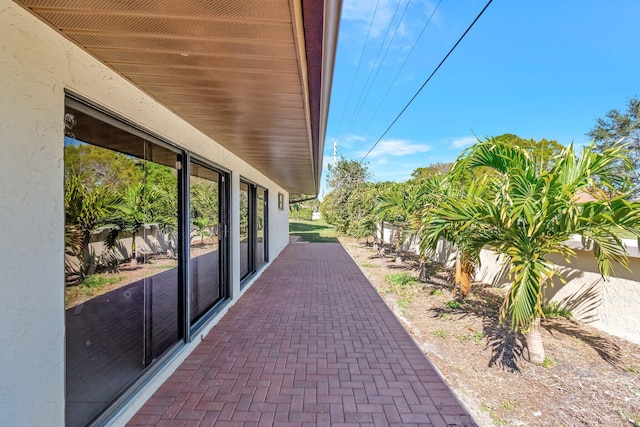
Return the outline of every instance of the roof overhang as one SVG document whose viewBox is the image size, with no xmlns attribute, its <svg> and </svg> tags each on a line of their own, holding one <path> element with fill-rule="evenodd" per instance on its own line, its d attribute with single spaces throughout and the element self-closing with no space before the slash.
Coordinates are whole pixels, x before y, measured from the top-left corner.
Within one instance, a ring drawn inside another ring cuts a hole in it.
<svg viewBox="0 0 640 427">
<path fill-rule="evenodd" d="M 341 0 L 145 0 L 129 1 L 91 0 L 19 0 L 21 5 L 195 127 L 266 175 L 294 196 L 302 194 L 317 194 L 320 184 L 322 161 L 341 5 Z"/>
</svg>

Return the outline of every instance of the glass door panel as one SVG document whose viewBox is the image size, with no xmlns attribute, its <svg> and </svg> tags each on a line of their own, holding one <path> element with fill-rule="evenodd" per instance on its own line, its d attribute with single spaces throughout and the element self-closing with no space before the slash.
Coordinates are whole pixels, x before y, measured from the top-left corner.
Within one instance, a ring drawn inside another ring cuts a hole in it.
<svg viewBox="0 0 640 427">
<path fill-rule="evenodd" d="M 68 104 L 65 113 L 64 165 L 65 211 L 65 284 L 66 360 L 66 417 L 68 426 L 84 426 L 98 416 L 160 356 L 181 338 L 178 315 L 179 289 L 177 237 L 178 211 L 178 183 L 176 163 L 180 161 L 181 154 L 143 138 L 136 131 L 84 106 L 75 107 Z"/>
<path fill-rule="evenodd" d="M 267 221 L 267 190 L 261 187 L 257 187 L 256 198 L 257 198 L 256 205 L 256 269 L 258 269 L 264 265 L 267 261 L 267 237 L 266 233 Z"/>
<path fill-rule="evenodd" d="M 252 251 L 251 220 L 251 188 L 249 184 L 241 181 L 240 184 L 240 263 L 240 276 L 241 280 L 247 277 L 253 271 L 252 260 Z"/>
<path fill-rule="evenodd" d="M 190 247 L 190 292 L 191 320 L 192 324 L 222 299 L 226 296 L 221 285 L 221 254 L 219 230 L 221 230 L 221 175 L 217 172 L 196 163 L 192 162 L 190 166 Z"/>
</svg>

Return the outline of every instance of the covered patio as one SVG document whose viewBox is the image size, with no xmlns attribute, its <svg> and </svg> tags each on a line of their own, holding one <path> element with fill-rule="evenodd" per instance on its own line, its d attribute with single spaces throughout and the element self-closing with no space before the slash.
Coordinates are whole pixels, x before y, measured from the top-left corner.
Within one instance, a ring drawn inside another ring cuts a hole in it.
<svg viewBox="0 0 640 427">
<path fill-rule="evenodd" d="M 129 426 L 231 426 L 274 425 L 283 426 L 326 425 L 471 426 L 475 423 L 342 246 L 338 243 L 290 243 L 203 340 L 200 344 L 129 422 Z"/>
</svg>

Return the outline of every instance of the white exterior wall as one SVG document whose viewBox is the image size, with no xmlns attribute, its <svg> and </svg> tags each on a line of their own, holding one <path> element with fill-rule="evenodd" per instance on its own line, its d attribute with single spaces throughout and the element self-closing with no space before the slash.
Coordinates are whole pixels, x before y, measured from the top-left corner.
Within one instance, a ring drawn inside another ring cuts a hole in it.
<svg viewBox="0 0 640 427">
<path fill-rule="evenodd" d="M 629 256 L 629 271 L 620 266 L 615 266 L 614 276 L 605 281 L 598 271 L 593 251 L 577 249 L 580 245 L 576 239 L 575 243 L 576 254 L 569 263 L 560 256 L 549 257 L 556 266 L 558 273 L 568 281 L 564 284 L 557 280 L 552 286 L 548 286 L 545 291 L 545 300 L 558 302 L 561 306 L 569 309 L 576 318 L 592 326 L 615 336 L 640 344 L 640 262 L 637 245 L 633 240 L 626 240 Z M 504 259 L 491 250 L 485 248 L 481 253 L 481 267 L 476 275 L 476 280 L 496 286 L 511 286 L 506 268 L 503 263 Z"/>
<path fill-rule="evenodd" d="M 65 331 L 64 326 L 64 271 L 63 136 L 64 90 L 67 89 L 220 166 L 231 171 L 232 296 L 239 296 L 239 230 L 239 180 L 241 176 L 269 189 L 269 259 L 273 260 L 288 243 L 288 210 L 277 211 L 277 194 L 286 192 L 265 176 L 179 118 L 10 0 L 0 0 L 0 140 L 2 147 L 0 158 L 0 222 L 3 228 L 3 242 L 0 246 L 0 349 L 0 412 L 3 424 L 14 426 L 64 426 Z M 116 424 L 124 423 L 199 341 L 199 337 L 177 356 L 170 367 L 159 374 Z"/>
<path fill-rule="evenodd" d="M 576 235 L 569 244 L 575 251 L 575 256 L 568 263 L 563 257 L 555 255 L 550 257 L 560 275 L 567 280 L 565 284 L 556 279 L 553 285 L 545 288 L 545 300 L 549 302 L 558 302 L 561 306 L 570 310 L 575 318 L 612 335 L 640 344 L 640 296 L 640 252 L 635 239 L 623 239 L 629 256 L 628 262 L 630 271 L 619 265 L 614 266 L 614 274 L 606 282 L 599 273 L 593 251 L 583 249 L 580 237 Z M 509 287 L 511 283 L 504 257 L 485 247 L 480 254 L 480 267 L 475 274 L 475 281 L 489 284 L 498 287 Z M 451 245 L 444 241 L 439 241 L 437 251 L 427 253 L 428 259 L 445 265 L 453 259 Z M 402 250 L 419 254 L 419 241 L 415 238 L 403 241 Z M 385 237 L 394 234 L 394 227 L 385 225 Z M 380 224 L 378 224 L 378 236 L 380 236 Z"/>
</svg>

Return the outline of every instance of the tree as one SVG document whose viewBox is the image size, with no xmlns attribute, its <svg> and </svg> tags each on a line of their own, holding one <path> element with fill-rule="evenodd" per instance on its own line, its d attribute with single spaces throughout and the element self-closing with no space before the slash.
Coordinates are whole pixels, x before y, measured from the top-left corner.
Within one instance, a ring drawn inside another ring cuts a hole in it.
<svg viewBox="0 0 640 427">
<path fill-rule="evenodd" d="M 321 205 L 321 211 L 324 217 L 327 222 L 336 226 L 336 230 L 341 233 L 346 233 L 349 228 L 349 224 L 352 219 L 348 210 L 348 202 L 355 189 L 369 178 L 369 173 L 366 165 L 354 160 L 348 160 L 341 158 L 337 163 L 335 167 L 329 165 L 327 183 L 333 190 L 330 194 L 325 197 Z"/>
<path fill-rule="evenodd" d="M 358 238 L 367 238 L 375 234 L 376 224 L 376 219 L 374 211 L 378 195 L 388 183 L 377 183 L 363 182 L 353 192 L 349 198 L 347 205 L 347 209 L 350 219 L 349 226 L 347 233 L 351 236 Z"/>
<path fill-rule="evenodd" d="M 556 162 L 565 147 L 557 142 L 556 140 L 548 140 L 544 138 L 538 141 L 534 139 L 525 139 L 513 134 L 505 134 L 492 138 L 494 142 L 498 142 L 517 146 L 525 150 L 529 155 L 532 160 L 540 170 L 547 169 Z"/>
<path fill-rule="evenodd" d="M 218 205 L 219 201 L 218 196 L 218 183 L 198 178 L 192 177 L 192 183 L 190 187 L 191 216 L 192 218 L 201 217 L 207 218 L 213 227 L 218 224 Z"/>
<path fill-rule="evenodd" d="M 167 200 L 168 194 L 157 187 L 143 182 L 131 186 L 124 191 L 118 203 L 114 205 L 114 213 L 110 220 L 111 226 L 106 243 L 107 247 L 114 247 L 122 232 L 132 235 L 131 254 L 131 268 L 137 268 L 136 236 L 141 228 L 146 224 L 157 223 L 161 229 L 173 228 L 176 223 L 176 214 L 168 211 L 166 207 L 171 205 L 171 201 Z"/>
<path fill-rule="evenodd" d="M 91 256 L 89 252 L 90 235 L 100 227 L 105 225 L 109 222 L 118 201 L 118 197 L 105 186 L 99 186 L 92 188 L 87 188 L 79 175 L 68 170 L 65 177 L 65 190 L 64 194 L 65 212 L 65 247 L 69 248 L 70 253 L 78 258 L 80 262 L 79 281 L 84 280 L 91 267 Z"/>
<path fill-rule="evenodd" d="M 297 202 L 290 200 L 289 209 L 290 218 L 300 220 L 305 220 L 309 221 L 313 219 L 313 213 L 318 211 L 319 206 L 320 202 L 316 198 L 312 199 L 307 198 L 312 196 L 307 196 L 303 194 L 301 197 L 302 200 Z"/>
<path fill-rule="evenodd" d="M 366 165 L 366 164 L 353 160 L 347 160 L 341 157 L 334 168 L 330 163 L 328 166 L 328 171 L 327 184 L 333 189 L 350 194 L 358 185 L 366 181 L 370 178 L 370 174 Z"/>
<path fill-rule="evenodd" d="M 393 224 L 398 230 L 398 239 L 397 244 L 399 249 L 402 242 L 414 234 L 418 227 L 417 215 L 423 207 L 425 195 L 424 188 L 422 184 L 425 179 L 419 180 L 414 179 L 403 183 L 390 183 L 383 188 L 379 192 L 376 205 L 374 209 L 374 214 L 377 220 Z"/>
<path fill-rule="evenodd" d="M 78 176 L 83 185 L 89 190 L 101 186 L 105 186 L 117 192 L 143 179 L 144 173 L 134 158 L 112 150 L 89 144 L 81 143 L 73 144 L 67 143 L 64 148 L 64 157 L 65 171 L 71 171 Z"/>
<path fill-rule="evenodd" d="M 210 229 L 212 225 L 210 219 L 206 217 L 197 217 L 192 219 L 192 224 L 197 228 L 196 233 L 200 238 L 200 246 L 204 246 L 204 238 L 212 236 Z"/>
<path fill-rule="evenodd" d="M 431 177 L 438 174 L 443 175 L 450 171 L 453 165 L 453 162 L 440 163 L 442 162 L 438 162 L 428 166 L 415 169 L 411 174 L 412 178 L 417 180 Z"/>
<path fill-rule="evenodd" d="M 572 235 L 582 235 L 585 246 L 592 248 L 600 271 L 606 278 L 611 274 L 613 262 L 627 266 L 627 255 L 621 239 L 621 232 L 631 233 L 640 239 L 640 202 L 629 202 L 625 193 L 611 198 L 595 188 L 611 188 L 616 181 L 617 163 L 627 160 L 625 151 L 619 146 L 608 148 L 599 153 L 592 147 L 584 148 L 579 157 L 571 145 L 563 151 L 558 161 L 548 170 L 539 170 L 534 160 L 520 147 L 493 140 L 488 140 L 471 147 L 459 158 L 454 169 L 455 173 L 471 168 L 487 167 L 495 171 L 500 178 L 490 183 L 490 197 L 470 194 L 464 198 L 444 196 L 439 207 L 435 207 L 427 231 L 435 238 L 449 230 L 452 222 L 460 225 L 458 232 L 467 232 L 477 249 L 489 244 L 497 253 L 506 256 L 513 284 L 501 307 L 501 322 L 510 316 L 512 329 L 526 331 L 529 359 L 533 364 L 544 361 L 544 351 L 539 330 L 544 288 L 557 273 L 548 257 L 555 252 L 569 260 L 575 253 L 568 243 Z M 576 194 L 581 191 L 591 192 L 596 200 L 584 203 L 577 202 Z M 597 175 L 599 187 L 594 186 Z"/>
<path fill-rule="evenodd" d="M 464 299 L 470 291 L 472 280 L 480 260 L 480 252 L 483 247 L 474 241 L 477 224 L 452 221 L 442 221 L 441 212 L 437 209 L 448 200 L 461 200 L 471 197 L 484 197 L 488 190 L 488 183 L 490 175 L 486 175 L 477 180 L 473 180 L 466 186 L 462 186 L 456 175 L 451 172 L 446 175 L 434 175 L 423 181 L 422 190 L 424 203 L 418 233 L 420 237 L 420 250 L 423 257 L 428 250 L 436 250 L 439 243 L 443 240 L 451 244 L 455 253 L 455 273 L 453 279 L 454 290 L 453 294 L 455 298 L 457 288 Z"/>
<path fill-rule="evenodd" d="M 527 153 L 538 170 L 545 170 L 550 168 L 557 160 L 565 147 L 553 140 L 542 139 L 538 141 L 534 139 L 525 139 L 513 134 L 504 134 L 498 136 L 484 139 L 485 141 L 489 139 L 507 145 L 518 147 Z M 485 176 L 490 175 L 498 176 L 496 172 L 490 168 L 483 167 L 470 169 L 459 171 L 457 175 L 459 180 L 464 184 L 468 184 Z M 484 140 L 478 140 L 479 143 Z"/>
<path fill-rule="evenodd" d="M 606 114 L 605 118 L 598 118 L 593 129 L 586 134 L 593 139 L 597 151 L 601 152 L 612 147 L 622 144 L 626 144 L 629 150 L 628 155 L 633 167 L 632 171 L 626 171 L 623 162 L 618 162 L 617 167 L 620 174 L 625 173 L 630 174 L 630 179 L 632 187 L 630 191 L 636 196 L 640 196 L 640 100 L 636 97 L 628 100 L 626 112 L 621 112 L 616 109 L 611 110 Z M 624 187 L 617 190 L 625 191 Z"/>
</svg>

